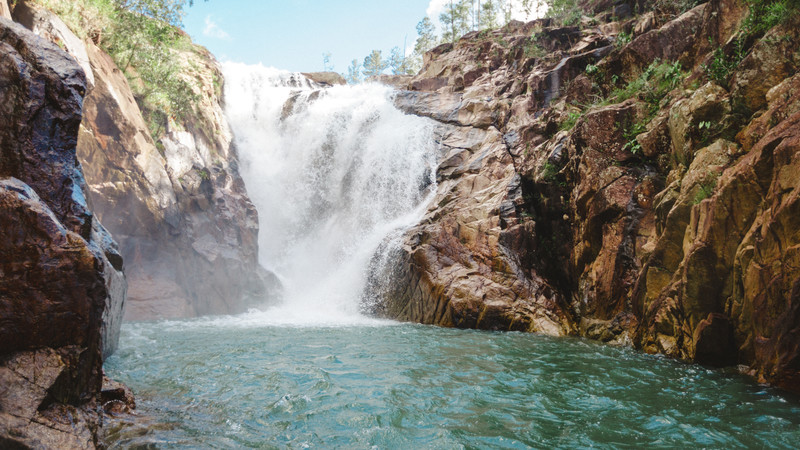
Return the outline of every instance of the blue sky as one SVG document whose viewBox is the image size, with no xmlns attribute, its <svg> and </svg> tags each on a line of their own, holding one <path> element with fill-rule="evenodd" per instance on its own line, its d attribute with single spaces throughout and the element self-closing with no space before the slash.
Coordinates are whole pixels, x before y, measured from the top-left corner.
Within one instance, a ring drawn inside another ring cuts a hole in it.
<svg viewBox="0 0 800 450">
<path fill-rule="evenodd" d="M 405 38 L 409 48 L 413 47 L 416 36 L 416 24 L 429 12 L 438 16 L 436 0 L 207 0 L 195 0 L 194 5 L 188 9 L 183 25 L 194 41 L 206 47 L 222 61 L 233 61 L 270 66 L 293 71 L 319 71 L 323 69 L 322 53 L 330 51 L 335 72 L 345 72 L 351 60 L 358 59 L 360 63 L 372 49 L 382 50 L 385 58 L 393 46 L 403 47 Z"/>
</svg>

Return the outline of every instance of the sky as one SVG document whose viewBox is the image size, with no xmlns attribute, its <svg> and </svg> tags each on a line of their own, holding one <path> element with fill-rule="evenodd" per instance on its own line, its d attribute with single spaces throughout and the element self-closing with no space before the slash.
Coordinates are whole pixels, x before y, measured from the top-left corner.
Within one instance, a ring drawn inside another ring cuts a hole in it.
<svg viewBox="0 0 800 450">
<path fill-rule="evenodd" d="M 220 60 L 264 65 L 292 71 L 310 72 L 323 70 L 323 53 L 330 53 L 334 72 L 346 73 L 352 59 L 357 59 L 360 64 L 373 49 L 381 50 L 385 59 L 395 46 L 411 51 L 417 36 L 416 25 L 427 14 L 436 24 L 447 0 L 195 0 L 194 5 L 188 8 L 183 25 L 195 42 L 206 47 Z"/>
<path fill-rule="evenodd" d="M 415 26 L 425 15 L 432 0 L 208 0 L 195 0 L 194 5 L 188 8 L 184 23 L 185 28 L 195 42 L 207 47 L 220 61 L 231 61 L 265 65 L 287 70 L 307 72 L 323 70 L 323 53 L 330 52 L 334 71 L 345 72 L 352 59 L 358 59 L 359 63 L 374 49 L 381 49 L 385 58 L 394 46 L 412 48 L 417 35 Z M 433 0 L 438 3 L 444 0 Z"/>
</svg>

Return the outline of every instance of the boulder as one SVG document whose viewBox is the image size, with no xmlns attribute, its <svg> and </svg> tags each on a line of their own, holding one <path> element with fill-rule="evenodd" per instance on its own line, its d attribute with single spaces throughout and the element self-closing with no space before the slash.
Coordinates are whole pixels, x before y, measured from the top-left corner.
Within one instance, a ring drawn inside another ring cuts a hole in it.
<svg viewBox="0 0 800 450">
<path fill-rule="evenodd" d="M 3 109 L 0 122 L 0 255 L 0 390 L 0 444 L 13 447 L 92 448 L 96 445 L 99 420 L 94 402 L 101 389 L 103 357 L 116 349 L 126 293 L 126 282 L 122 272 L 123 261 L 116 244 L 88 207 L 84 178 L 75 154 L 86 83 L 84 73 L 76 61 L 57 46 L 0 17 L 0 104 Z"/>
<path fill-rule="evenodd" d="M 339 73 L 333 72 L 313 72 L 309 73 L 302 73 L 303 77 L 304 76 L 313 82 L 318 84 L 321 86 L 325 86 L 346 85 L 347 81 Z"/>
</svg>

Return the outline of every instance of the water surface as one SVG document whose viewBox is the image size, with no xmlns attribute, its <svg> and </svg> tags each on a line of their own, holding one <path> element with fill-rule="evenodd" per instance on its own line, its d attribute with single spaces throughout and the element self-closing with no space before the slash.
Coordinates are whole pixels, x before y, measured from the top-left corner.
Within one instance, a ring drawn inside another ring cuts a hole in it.
<svg viewBox="0 0 800 450">
<path fill-rule="evenodd" d="M 370 321 L 334 326 L 298 326 L 263 323 L 263 317 L 253 314 L 238 317 L 124 325 L 119 351 L 106 362 L 107 373 L 135 390 L 140 414 L 151 417 L 142 425 L 114 427 L 110 437 L 112 446 L 154 445 L 159 448 L 448 448 L 609 447 L 632 446 L 743 448 L 793 448 L 800 440 L 800 402 L 780 392 L 756 385 L 742 376 L 576 339 L 557 339 L 522 333 L 492 333 Z"/>
</svg>

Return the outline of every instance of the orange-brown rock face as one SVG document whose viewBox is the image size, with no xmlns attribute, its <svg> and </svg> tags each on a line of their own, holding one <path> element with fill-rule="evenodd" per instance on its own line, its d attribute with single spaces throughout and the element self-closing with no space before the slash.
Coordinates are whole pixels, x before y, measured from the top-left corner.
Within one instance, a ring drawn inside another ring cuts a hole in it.
<svg viewBox="0 0 800 450">
<path fill-rule="evenodd" d="M 192 112 L 180 123 L 170 122 L 158 143 L 154 141 L 126 78 L 111 58 L 93 43 L 82 41 L 55 15 L 31 2 L 20 2 L 14 10 L 14 18 L 37 33 L 64 46 L 84 67 L 90 79 L 78 141 L 78 158 L 83 166 L 94 211 L 120 243 L 120 251 L 125 259 L 129 288 L 126 317 L 130 320 L 238 313 L 265 302 L 275 294 L 277 280 L 259 265 L 257 252 L 258 214 L 249 199 L 240 175 L 231 133 L 221 107 L 221 74 L 213 57 L 198 46 L 175 54 L 187 72 L 179 75 L 189 79 L 199 100 L 191 106 Z"/>
<path fill-rule="evenodd" d="M 0 447 L 93 448 L 96 443 L 97 414 L 95 400 L 101 389 L 103 356 L 116 348 L 127 283 L 122 273 L 122 259 L 113 240 L 92 213 L 86 200 L 84 179 L 76 157 L 76 142 L 86 84 L 83 71 L 73 59 L 57 47 L 4 18 L 0 18 L 0 136 Z M 62 424 L 65 417 L 72 417 L 69 427 Z"/>
<path fill-rule="evenodd" d="M 647 13 L 618 22 L 597 3 L 596 20 L 561 29 L 548 20 L 512 24 L 502 30 L 474 33 L 427 53 L 423 70 L 396 95 L 400 109 L 440 121 L 442 158 L 438 173 L 438 191 L 423 222 L 408 232 L 403 249 L 395 257 L 400 262 L 380 313 L 406 320 L 450 326 L 534 331 L 557 335 L 577 334 L 715 366 L 744 365 L 757 378 L 800 392 L 798 348 L 800 340 L 800 284 L 798 203 L 800 119 L 800 39 L 795 22 L 782 23 L 762 35 L 748 35 L 742 60 L 721 83 L 708 76 L 715 48 L 708 39 L 731 43 L 741 35 L 747 6 L 734 0 L 716 0 L 670 16 Z M 632 39 L 620 42 L 622 31 Z"/>
</svg>

